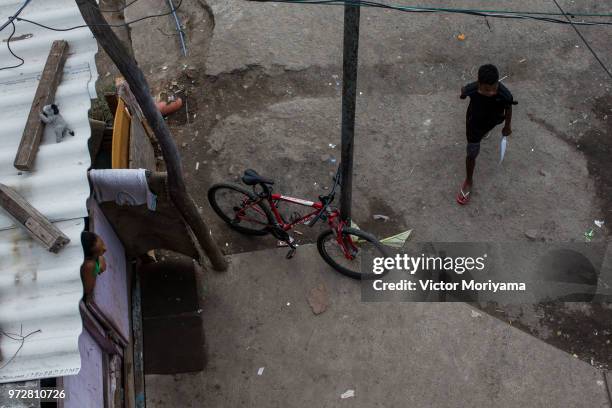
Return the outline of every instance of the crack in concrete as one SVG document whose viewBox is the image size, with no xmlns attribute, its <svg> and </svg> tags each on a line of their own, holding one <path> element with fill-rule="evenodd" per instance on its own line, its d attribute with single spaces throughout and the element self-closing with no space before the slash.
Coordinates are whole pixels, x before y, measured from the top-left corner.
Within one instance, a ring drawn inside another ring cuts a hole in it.
<svg viewBox="0 0 612 408">
<path fill-rule="evenodd" d="M 211 6 L 204 0 L 197 0 L 208 15 L 210 19 L 211 24 L 210 31 L 213 32 L 215 28 L 216 24 L 215 16 Z"/>
</svg>

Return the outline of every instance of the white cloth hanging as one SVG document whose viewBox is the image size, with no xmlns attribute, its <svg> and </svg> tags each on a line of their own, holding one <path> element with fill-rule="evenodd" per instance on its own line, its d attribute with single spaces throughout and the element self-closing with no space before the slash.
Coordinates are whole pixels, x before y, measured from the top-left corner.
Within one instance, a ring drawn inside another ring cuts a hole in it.
<svg viewBox="0 0 612 408">
<path fill-rule="evenodd" d="M 138 206 L 146 203 L 149 210 L 155 211 L 156 207 L 156 196 L 149 190 L 145 169 L 108 169 L 96 170 L 94 169 L 89 171 L 89 176 L 93 186 L 94 197 L 98 203 L 113 201 L 119 205 Z"/>
</svg>

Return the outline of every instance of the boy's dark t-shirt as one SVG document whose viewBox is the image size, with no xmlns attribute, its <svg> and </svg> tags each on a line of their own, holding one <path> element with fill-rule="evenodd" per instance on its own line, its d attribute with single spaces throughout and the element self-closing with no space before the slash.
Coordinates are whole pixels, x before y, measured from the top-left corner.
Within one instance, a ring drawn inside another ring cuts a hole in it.
<svg viewBox="0 0 612 408">
<path fill-rule="evenodd" d="M 470 97 L 470 103 L 467 110 L 466 119 L 466 124 L 467 138 L 469 143 L 477 143 L 493 128 L 504 121 L 506 108 L 513 104 L 513 97 L 510 91 L 501 83 L 499 83 L 497 95 L 490 97 L 482 95 L 478 92 L 478 82 L 473 82 L 464 87 L 462 93 L 461 98 Z"/>
</svg>

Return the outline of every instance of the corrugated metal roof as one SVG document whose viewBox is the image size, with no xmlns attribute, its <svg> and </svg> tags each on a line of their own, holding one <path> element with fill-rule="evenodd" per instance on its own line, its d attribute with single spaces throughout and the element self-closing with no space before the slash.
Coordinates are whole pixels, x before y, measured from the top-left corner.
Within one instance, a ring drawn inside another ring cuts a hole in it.
<svg viewBox="0 0 612 408">
<path fill-rule="evenodd" d="M 17 24 L 16 40 L 11 42 L 12 50 L 26 61 L 20 68 L 0 71 L 0 182 L 14 188 L 41 212 L 49 218 L 71 239 L 71 243 L 57 254 L 50 253 L 34 241 L 0 210 L 0 331 L 17 334 L 41 330 L 28 338 L 18 352 L 21 342 L 0 335 L 0 383 L 74 374 L 80 369 L 78 341 L 82 326 L 78 305 L 82 292 L 79 270 L 82 259 L 80 233 L 84 227 L 83 217 L 87 216 L 86 199 L 90 195 L 86 171 L 90 164 L 87 141 L 90 136 L 88 113 L 95 90 L 97 75 L 94 56 L 97 51 L 97 43 L 87 28 L 66 32 L 55 32 L 23 22 Z M 32 100 L 52 42 L 59 39 L 67 40 L 70 48 L 62 80 L 57 91 L 55 101 L 65 119 L 76 133 L 58 144 L 47 129 L 38 152 L 33 172 L 20 174 L 12 165 L 29 112 Z M 84 23 L 74 0 L 33 0 L 20 16 L 54 27 L 67 27 Z M 14 60 L 6 48 L 6 40 L 12 29 L 8 28 L 0 34 L 0 66 L 12 65 Z M 22 0 L 0 0 L 0 20 L 4 21 L 22 4 Z"/>
</svg>

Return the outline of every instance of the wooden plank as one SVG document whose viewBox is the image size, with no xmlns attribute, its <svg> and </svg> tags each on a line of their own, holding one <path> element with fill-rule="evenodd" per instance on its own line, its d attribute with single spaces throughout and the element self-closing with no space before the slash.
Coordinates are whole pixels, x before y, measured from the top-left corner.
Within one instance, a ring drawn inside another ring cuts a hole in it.
<svg viewBox="0 0 612 408">
<path fill-rule="evenodd" d="M 0 207 L 4 208 L 9 215 L 18 223 L 23 226 L 29 235 L 51 252 L 56 253 L 71 240 L 64 234 L 43 215 L 13 189 L 3 184 L 0 184 Z"/>
<path fill-rule="evenodd" d="M 83 324 L 84 327 L 102 350 L 106 353 L 112 355 L 123 355 L 123 350 L 110 338 L 108 333 L 96 319 L 87 306 L 82 300 L 79 304 L 79 308 Z"/>
<path fill-rule="evenodd" d="M 67 42 L 63 40 L 53 41 L 52 46 L 39 82 L 22 137 L 14 162 L 14 167 L 23 171 L 31 171 L 33 167 L 34 161 L 43 135 L 44 125 L 40 119 L 39 115 L 43 107 L 54 102 L 55 94 L 62 77 L 63 70 L 68 54 L 69 47 Z"/>
<path fill-rule="evenodd" d="M 90 155 L 91 163 L 93 164 L 101 148 L 104 135 L 106 128 L 106 123 L 98 120 L 89 119 L 89 122 L 91 131 L 91 135 L 88 141 L 88 146 Z"/>
<path fill-rule="evenodd" d="M 129 109 L 132 115 L 136 115 L 143 125 L 146 132 L 152 143 L 156 143 L 155 135 L 153 131 L 143 113 L 135 97 L 131 91 L 128 83 L 122 77 L 117 78 L 115 83 L 117 91 L 117 95 L 121 98 Z"/>
<path fill-rule="evenodd" d="M 143 168 L 149 170 L 156 171 L 156 161 L 153 147 L 142 123 L 136 116 L 133 116 L 131 122 L 129 153 L 129 167 L 133 169 Z"/>
<path fill-rule="evenodd" d="M 129 165 L 129 141 L 130 123 L 131 119 L 129 114 L 122 99 L 120 97 L 118 104 L 117 110 L 115 114 L 113 129 L 112 154 L 112 169 L 126 169 Z"/>
<path fill-rule="evenodd" d="M 87 302 L 87 309 L 96 320 L 104 329 L 110 339 L 116 344 L 123 348 L 126 348 L 128 344 L 128 341 L 108 318 L 104 314 L 97 305 L 93 302 Z"/>
<path fill-rule="evenodd" d="M 141 299 L 141 280 L 140 271 L 136 270 L 133 277 L 132 294 L 132 319 L 133 341 L 133 364 L 134 382 L 135 402 L 136 408 L 146 408 L 146 395 L 144 369 L 143 342 L 142 310 Z"/>
<path fill-rule="evenodd" d="M 128 270 L 125 277 L 128 290 L 128 311 L 130 311 L 130 328 L 129 343 L 124 352 L 124 387 L 125 391 L 124 396 L 125 408 L 135 408 L 135 395 L 134 372 L 134 341 L 132 325 L 132 295 L 132 283 L 135 267 L 136 269 L 135 263 L 130 263 L 128 266 Z"/>
</svg>

